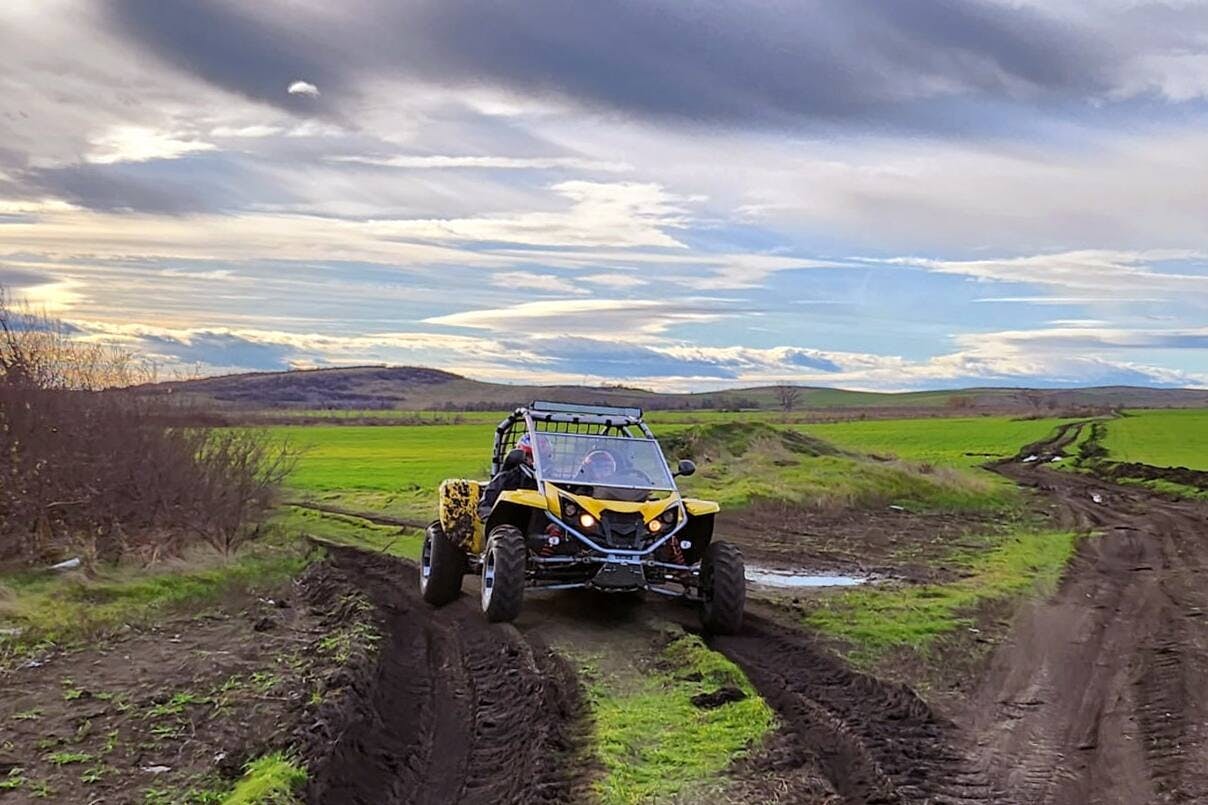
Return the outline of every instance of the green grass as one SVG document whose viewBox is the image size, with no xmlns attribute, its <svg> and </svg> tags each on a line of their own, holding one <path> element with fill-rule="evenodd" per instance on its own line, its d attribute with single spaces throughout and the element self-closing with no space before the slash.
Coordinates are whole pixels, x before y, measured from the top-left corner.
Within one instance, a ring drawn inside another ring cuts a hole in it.
<svg viewBox="0 0 1208 805">
<path fill-rule="evenodd" d="M 794 430 L 744 420 L 697 426 L 675 432 L 664 442 L 670 456 L 690 456 L 697 460 L 699 473 L 681 482 L 685 493 L 713 499 L 730 508 L 742 507 L 761 500 L 780 501 L 805 506 L 826 508 L 899 506 L 919 510 L 974 511 L 1004 508 L 1016 500 L 1011 487 L 957 468 L 902 461 L 878 461 L 853 453 L 844 453 L 830 444 Z"/>
<path fill-rule="evenodd" d="M 932 420 L 906 420 L 905 429 L 916 429 L 901 455 L 913 462 L 874 462 L 843 455 L 821 456 L 803 455 L 762 442 L 736 460 L 702 462 L 700 474 L 684 482 L 684 492 L 718 500 L 727 507 L 745 506 L 757 499 L 781 500 L 806 505 L 841 506 L 903 505 L 909 508 L 936 510 L 980 510 L 1004 507 L 1014 499 L 1013 487 L 987 474 L 960 472 L 987 459 L 966 460 L 961 453 L 971 448 L 985 453 L 987 443 L 1006 455 L 1049 432 L 1055 421 L 1015 423 L 998 417 L 955 421 L 964 438 L 955 439 Z M 305 450 L 289 483 L 295 493 L 359 510 L 370 510 L 423 521 L 434 515 L 436 487 L 448 477 L 486 477 L 493 429 L 483 425 L 358 427 L 321 426 L 272 428 L 272 432 Z M 292 514 L 283 521 L 337 541 L 373 546 L 391 545 L 393 538 L 350 520 L 340 523 L 310 515 L 304 523 Z M 762 422 L 771 415 L 708 413 L 715 427 L 735 422 L 737 430 L 753 427 L 771 435 L 778 432 Z M 826 430 L 821 437 L 841 436 L 851 450 L 886 447 L 873 433 Z M 670 445 L 690 427 L 682 424 L 656 428 Z M 404 555 L 413 557 L 419 543 L 398 542 Z M 947 438 L 937 447 L 926 447 L 928 439 Z M 848 423 L 879 426 L 885 423 Z"/>
<path fill-rule="evenodd" d="M 737 667 L 719 654 L 711 651 L 695 636 L 683 636 L 672 642 L 661 655 L 666 667 L 643 674 L 628 690 L 616 690 L 605 680 L 594 681 L 589 687 L 598 751 L 607 773 L 595 786 L 603 805 L 665 801 L 717 775 L 748 747 L 761 739 L 774 723 L 773 713 Z M 690 701 L 695 694 L 711 692 L 724 685 L 739 687 L 748 697 L 711 710 L 698 709 Z"/>
<path fill-rule="evenodd" d="M 40 642 L 62 643 L 95 637 L 123 624 L 147 623 L 170 611 L 194 607 L 238 592 L 271 588 L 284 583 L 303 569 L 307 561 L 296 551 L 284 550 L 268 555 L 246 555 L 233 559 L 211 556 L 200 566 L 149 571 L 138 567 L 101 567 L 92 579 L 75 574 L 66 577 L 43 573 L 12 574 L 0 580 L 7 594 L 0 602 L 0 623 L 24 629 L 19 643 L 0 643 L 0 653 Z"/>
<path fill-rule="evenodd" d="M 852 659 L 865 662 L 874 660 L 889 649 L 904 646 L 925 651 L 936 638 L 973 624 L 969 614 L 980 602 L 1038 591 L 1049 591 L 1054 587 L 1075 548 L 1076 535 L 1069 532 L 1039 532 L 1014 534 L 984 553 L 958 555 L 953 560 L 966 569 L 969 575 L 947 584 L 901 585 L 889 583 L 858 588 L 826 597 L 805 618 L 809 625 L 853 644 Z"/>
<path fill-rule="evenodd" d="M 1161 467 L 1184 467 L 1200 470 L 1208 470 L 1208 409 L 1160 410 L 1130 412 L 1127 416 L 1105 422 L 1106 435 L 1102 443 L 1111 461 L 1136 462 Z"/>
<path fill-rule="evenodd" d="M 278 510 L 271 521 L 273 525 L 288 534 L 306 534 L 336 543 L 369 549 L 413 560 L 419 559 L 423 538 L 422 534 L 403 530 L 395 526 L 380 526 L 358 517 L 332 514 L 294 506 L 285 506 Z"/>
<path fill-rule="evenodd" d="M 1070 420 L 1054 419 L 1018 420 L 1005 417 L 975 417 L 969 418 L 913 419 L 847 422 L 794 426 L 799 430 L 850 450 L 967 469 L 975 468 L 993 459 L 1013 456 L 1024 446 L 1042 439 L 1051 433 L 1057 425 Z"/>
<path fill-rule="evenodd" d="M 246 768 L 244 777 L 238 782 L 234 789 L 223 801 L 223 805 L 294 805 L 301 802 L 298 793 L 307 780 L 307 772 L 285 754 L 276 753 L 251 762 Z"/>
<path fill-rule="evenodd" d="M 361 490 L 394 492 L 401 489 L 434 489 L 445 477 L 485 477 L 489 469 L 493 427 L 485 425 L 429 426 L 291 426 L 269 428 L 270 432 L 302 449 L 305 453 L 290 480 L 291 486 L 311 492 Z"/>
</svg>

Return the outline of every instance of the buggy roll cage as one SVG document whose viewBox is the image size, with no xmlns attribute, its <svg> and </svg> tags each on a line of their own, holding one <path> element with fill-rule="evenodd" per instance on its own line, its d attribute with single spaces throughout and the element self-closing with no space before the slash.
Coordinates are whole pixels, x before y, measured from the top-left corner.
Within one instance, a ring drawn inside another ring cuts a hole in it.
<svg viewBox="0 0 1208 805">
<path fill-rule="evenodd" d="M 581 405 L 566 403 L 536 401 L 526 407 L 519 407 L 500 422 L 496 429 L 491 469 L 492 476 L 502 471 L 506 457 L 513 450 L 524 433 L 552 433 L 573 435 L 655 439 L 654 435 L 642 420 L 643 413 L 641 408 Z M 518 427 L 523 422 L 524 428 Z"/>
</svg>

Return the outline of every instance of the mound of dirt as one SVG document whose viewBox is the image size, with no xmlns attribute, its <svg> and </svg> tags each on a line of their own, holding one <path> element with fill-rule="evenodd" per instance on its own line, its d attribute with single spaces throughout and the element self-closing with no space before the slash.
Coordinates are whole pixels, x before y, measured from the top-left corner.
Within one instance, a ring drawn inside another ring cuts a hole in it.
<svg viewBox="0 0 1208 805">
<path fill-rule="evenodd" d="M 759 448 L 773 448 L 804 456 L 821 456 L 844 455 L 843 451 L 827 442 L 796 431 L 777 428 L 765 423 L 736 421 L 695 426 L 662 439 L 661 443 L 669 456 L 705 461 L 726 457 L 737 458 Z"/>
</svg>

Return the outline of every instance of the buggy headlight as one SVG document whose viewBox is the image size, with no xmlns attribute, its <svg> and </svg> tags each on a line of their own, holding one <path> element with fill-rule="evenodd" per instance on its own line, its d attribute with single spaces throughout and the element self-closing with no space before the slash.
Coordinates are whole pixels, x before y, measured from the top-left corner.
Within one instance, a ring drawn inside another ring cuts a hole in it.
<svg viewBox="0 0 1208 805">
<path fill-rule="evenodd" d="M 659 533 L 663 528 L 663 523 L 658 519 L 654 519 L 647 523 L 648 530 L 652 533 Z"/>
<path fill-rule="evenodd" d="M 578 521 L 579 525 L 584 529 L 591 529 L 595 527 L 597 521 L 595 517 L 589 513 L 585 512 L 579 516 Z"/>
</svg>

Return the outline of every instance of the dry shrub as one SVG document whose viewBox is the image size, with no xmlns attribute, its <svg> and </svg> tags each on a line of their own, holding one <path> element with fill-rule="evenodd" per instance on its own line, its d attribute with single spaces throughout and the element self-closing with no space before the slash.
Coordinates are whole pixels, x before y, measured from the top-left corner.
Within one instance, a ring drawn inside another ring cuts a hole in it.
<svg viewBox="0 0 1208 805">
<path fill-rule="evenodd" d="M 35 563 L 75 553 L 88 564 L 136 555 L 150 560 L 176 555 L 190 545 L 203 541 L 227 553 L 258 534 L 257 523 L 274 502 L 275 492 L 292 467 L 292 455 L 255 430 L 216 431 L 172 425 L 178 412 L 168 412 L 161 403 L 105 386 L 139 379 L 137 360 L 112 349 L 83 345 L 77 350 L 63 328 L 47 318 L 14 313 L 0 294 L 0 550 L 6 562 Z"/>
</svg>

